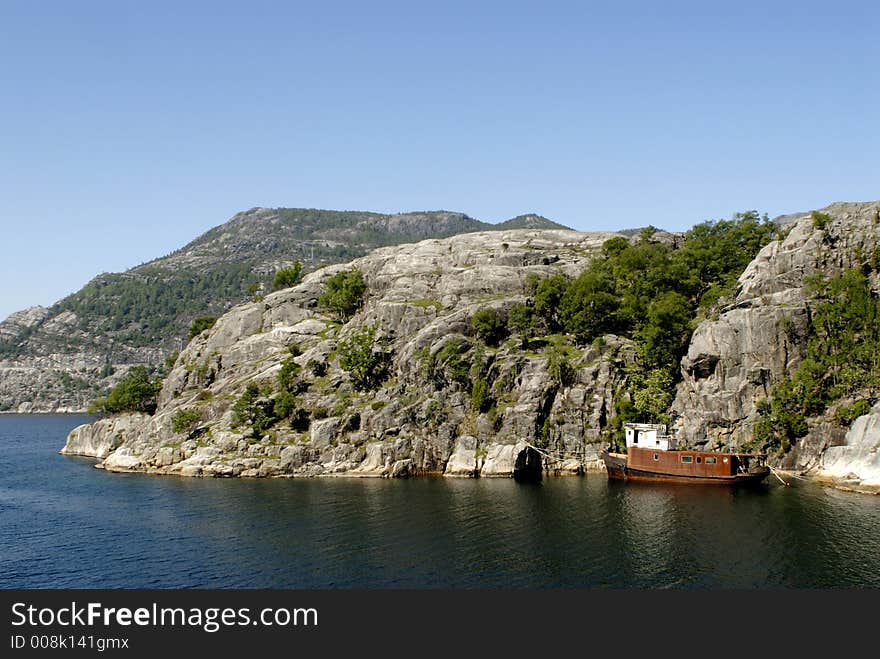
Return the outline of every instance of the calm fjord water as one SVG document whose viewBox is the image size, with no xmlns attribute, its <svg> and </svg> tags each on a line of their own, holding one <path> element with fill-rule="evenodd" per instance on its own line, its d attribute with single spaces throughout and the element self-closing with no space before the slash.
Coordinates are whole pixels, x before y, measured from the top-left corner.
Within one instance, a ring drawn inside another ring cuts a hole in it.
<svg viewBox="0 0 880 659">
<path fill-rule="evenodd" d="M 549 479 L 538 485 L 521 485 L 511 480 L 434 478 L 394 481 L 372 479 L 262 480 L 195 479 L 107 473 L 93 468 L 94 460 L 59 456 L 67 432 L 90 417 L 57 415 L 0 415 L 0 588 L 668 588 L 679 589 L 880 587 L 880 497 L 841 492 L 808 484 L 784 488 L 775 479 L 755 489 L 741 490 L 694 486 L 656 486 L 608 482 L 604 475 Z"/>
</svg>

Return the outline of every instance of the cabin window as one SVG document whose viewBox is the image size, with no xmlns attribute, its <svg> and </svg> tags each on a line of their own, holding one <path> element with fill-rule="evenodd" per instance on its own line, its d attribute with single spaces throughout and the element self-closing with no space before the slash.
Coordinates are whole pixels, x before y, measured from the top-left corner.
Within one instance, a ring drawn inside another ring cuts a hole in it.
<svg viewBox="0 0 880 659">
<path fill-rule="evenodd" d="M 707 464 L 716 464 L 717 462 L 717 458 L 715 457 L 706 457 L 705 462 Z"/>
<path fill-rule="evenodd" d="M 702 462 L 702 457 L 700 456 L 699 455 L 696 459 L 696 461 L 698 464 Z"/>
<path fill-rule="evenodd" d="M 655 445 L 659 446 L 660 445 L 660 441 L 658 440 L 656 440 L 655 443 Z"/>
<path fill-rule="evenodd" d="M 653 459 L 656 461 L 659 460 L 659 455 L 658 453 L 654 453 L 653 455 Z"/>
<path fill-rule="evenodd" d="M 693 456 L 681 456 L 681 462 L 684 463 L 692 463 L 693 461 Z"/>
</svg>

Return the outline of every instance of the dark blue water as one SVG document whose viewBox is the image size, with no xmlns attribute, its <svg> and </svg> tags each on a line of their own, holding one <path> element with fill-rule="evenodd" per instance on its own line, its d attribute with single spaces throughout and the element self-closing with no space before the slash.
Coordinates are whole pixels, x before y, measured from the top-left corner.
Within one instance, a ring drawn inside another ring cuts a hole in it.
<svg viewBox="0 0 880 659">
<path fill-rule="evenodd" d="M 9 588 L 668 588 L 678 589 L 880 587 L 880 497 L 841 492 L 808 484 L 784 488 L 775 480 L 752 490 L 683 485 L 656 486 L 608 482 L 604 475 L 550 479 L 537 486 L 507 480 L 412 479 L 217 480 L 106 473 L 93 468 L 94 460 L 59 456 L 68 430 L 89 417 L 0 415 L 0 587 Z"/>
</svg>

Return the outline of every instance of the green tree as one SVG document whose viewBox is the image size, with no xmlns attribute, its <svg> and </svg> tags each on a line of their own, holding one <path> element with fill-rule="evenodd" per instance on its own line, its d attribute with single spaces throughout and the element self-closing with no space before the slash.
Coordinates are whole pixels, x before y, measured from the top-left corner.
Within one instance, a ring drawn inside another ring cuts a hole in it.
<svg viewBox="0 0 880 659">
<path fill-rule="evenodd" d="M 590 269 L 581 274 L 566 290 L 558 307 L 564 329 L 574 335 L 580 343 L 588 343 L 598 336 L 618 331 L 617 313 L 619 306 L 619 298 L 615 293 L 613 283 L 603 272 Z"/>
<path fill-rule="evenodd" d="M 299 261 L 295 261 L 293 265 L 288 267 L 283 268 L 277 271 L 273 281 L 272 290 L 275 291 L 294 286 L 301 281 L 302 275 L 302 265 Z"/>
<path fill-rule="evenodd" d="M 835 418 L 836 423 L 843 427 L 848 427 L 860 416 L 868 414 L 871 409 L 871 405 L 869 401 L 863 399 L 855 401 L 852 405 L 843 405 L 836 411 Z"/>
<path fill-rule="evenodd" d="M 288 390 L 283 390 L 275 397 L 274 404 L 274 411 L 276 416 L 280 419 L 285 419 L 292 418 L 298 410 L 298 402 L 295 395 Z"/>
<path fill-rule="evenodd" d="M 170 372 L 173 368 L 179 356 L 179 350 L 175 350 L 167 356 L 164 361 L 164 369 L 165 373 Z"/>
<path fill-rule="evenodd" d="M 106 397 L 95 400 L 89 407 L 89 411 L 95 413 L 117 414 L 131 412 L 139 412 L 153 415 L 157 406 L 157 396 L 161 388 L 161 379 L 151 379 L 149 370 L 144 365 L 138 365 L 131 368 L 118 384 L 110 391 Z"/>
<path fill-rule="evenodd" d="M 535 294 L 542 278 L 537 272 L 530 272 L 526 274 L 524 284 L 524 290 L 527 295 L 532 296 Z"/>
<path fill-rule="evenodd" d="M 620 235 L 604 242 L 602 246 L 602 255 L 606 258 L 613 258 L 619 256 L 619 254 L 630 248 L 630 241 Z"/>
<path fill-rule="evenodd" d="M 387 377 L 389 364 L 389 355 L 383 351 L 376 341 L 377 326 L 373 325 L 355 330 L 349 337 L 340 341 L 338 347 L 340 365 L 350 376 L 356 389 L 367 390 L 375 388 Z"/>
<path fill-rule="evenodd" d="M 658 230 L 657 228 L 652 225 L 648 225 L 640 230 L 639 235 L 640 240 L 644 242 L 650 241 Z"/>
<path fill-rule="evenodd" d="M 738 277 L 746 266 L 756 255 L 760 248 L 778 235 L 778 227 L 764 215 L 760 217 L 756 210 L 736 214 L 731 220 L 711 221 L 696 225 L 686 233 L 684 245 L 670 256 L 675 267 L 679 283 L 677 290 L 705 308 L 709 306 L 722 295 L 726 295 L 736 284 Z"/>
<path fill-rule="evenodd" d="M 212 316 L 203 316 L 195 319 L 190 326 L 188 336 L 189 340 L 191 340 L 206 330 L 212 328 L 216 322 L 217 318 Z"/>
<path fill-rule="evenodd" d="M 252 437 L 258 439 L 262 437 L 268 429 L 278 421 L 274 408 L 274 401 L 269 398 L 262 396 L 259 388 L 255 382 L 249 382 L 241 396 L 236 401 L 232 409 L 232 427 L 239 427 L 246 426 L 250 428 Z"/>
<path fill-rule="evenodd" d="M 203 415 L 201 410 L 192 408 L 180 408 L 172 415 L 171 422 L 172 431 L 176 433 L 185 433 L 189 434 L 195 430 L 203 420 Z"/>
<path fill-rule="evenodd" d="M 534 334 L 535 314 L 532 306 L 521 303 L 516 303 L 509 309 L 507 325 L 513 333 L 518 334 L 521 338 L 523 346 L 526 346 Z"/>
<path fill-rule="evenodd" d="M 552 382 L 559 386 L 568 386 L 574 381 L 575 371 L 564 351 L 556 347 L 550 347 L 547 352 L 547 367 L 548 373 Z"/>
<path fill-rule="evenodd" d="M 443 344 L 434 356 L 427 354 L 425 361 L 425 370 L 429 371 L 428 376 L 433 379 L 436 386 L 455 384 L 465 388 L 471 381 L 470 373 L 472 364 L 467 355 L 471 347 L 467 340 L 459 337 L 452 337 Z"/>
<path fill-rule="evenodd" d="M 470 320 L 471 327 L 478 337 L 488 345 L 495 346 L 506 336 L 507 332 L 506 325 L 501 315 L 494 308 L 488 308 L 479 310 L 473 314 Z"/>
<path fill-rule="evenodd" d="M 649 304 L 647 312 L 647 321 L 638 334 L 642 355 L 647 365 L 654 368 L 662 367 L 677 363 L 686 347 L 690 337 L 690 324 L 693 313 L 692 306 L 684 296 L 674 291 L 666 291 Z"/>
<path fill-rule="evenodd" d="M 302 387 L 302 383 L 299 378 L 301 367 L 294 361 L 294 357 L 292 356 L 287 358 L 283 361 L 277 377 L 281 391 L 295 394 L 300 392 Z"/>
<path fill-rule="evenodd" d="M 319 305 L 330 310 L 343 322 L 347 322 L 362 306 L 367 286 L 359 269 L 355 269 L 338 273 L 327 280 L 325 291 L 318 298 Z"/>
<path fill-rule="evenodd" d="M 472 405 L 475 410 L 480 413 L 486 413 L 492 406 L 494 401 L 492 399 L 489 386 L 486 380 L 480 377 L 473 381 L 471 395 Z"/>
<path fill-rule="evenodd" d="M 812 219 L 814 228 L 824 230 L 828 224 L 833 220 L 829 215 L 816 211 L 811 212 L 811 219 Z"/>
<path fill-rule="evenodd" d="M 551 276 L 540 280 L 536 287 L 534 297 L 534 309 L 537 315 L 542 318 L 550 332 L 557 332 L 560 328 L 560 303 L 568 288 L 570 281 L 562 274 Z"/>
<path fill-rule="evenodd" d="M 812 318 L 812 335 L 808 347 L 808 356 L 818 362 L 817 375 L 821 379 L 824 399 L 829 402 L 856 392 L 863 388 L 876 389 L 880 383 L 880 301 L 872 289 L 870 281 L 858 267 L 826 282 L 820 280 L 810 282 L 809 286 L 820 303 L 816 308 Z"/>
<path fill-rule="evenodd" d="M 668 411 L 673 401 L 674 395 L 674 380 L 672 375 L 666 368 L 658 368 L 650 371 L 637 388 L 633 397 L 633 406 L 637 410 L 642 421 L 654 423 L 669 423 Z"/>
</svg>

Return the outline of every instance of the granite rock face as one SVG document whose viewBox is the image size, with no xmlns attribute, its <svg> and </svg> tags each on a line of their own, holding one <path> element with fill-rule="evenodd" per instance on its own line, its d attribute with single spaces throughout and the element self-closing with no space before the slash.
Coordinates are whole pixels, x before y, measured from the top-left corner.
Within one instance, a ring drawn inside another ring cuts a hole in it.
<svg viewBox="0 0 880 659">
<path fill-rule="evenodd" d="M 863 263 L 880 245 L 879 202 L 864 203 L 835 203 L 821 210 L 832 219 L 820 229 L 808 214 L 793 218 L 784 237 L 765 246 L 740 276 L 738 289 L 716 317 L 704 321 L 696 328 L 682 364 L 682 379 L 673 407 L 676 429 L 685 444 L 715 447 L 739 446 L 751 439 L 759 402 L 769 396 L 772 385 L 797 369 L 805 354 L 807 334 L 813 303 L 806 289 L 806 279 L 811 275 L 833 276 Z M 798 442 L 793 451 L 782 460 L 780 466 L 794 471 L 812 468 L 833 445 L 840 442 L 845 429 L 835 428 L 828 418 L 812 419 L 810 435 Z"/>
<path fill-rule="evenodd" d="M 149 419 L 144 415 L 125 415 L 102 419 L 88 424 L 84 424 L 73 429 L 69 434 L 65 445 L 61 453 L 67 455 L 74 455 L 105 459 L 128 439 L 134 440 L 133 431 Z"/>
<path fill-rule="evenodd" d="M 81 347 L 69 350 L 59 349 L 60 344 L 82 344 L 83 334 L 75 314 L 68 311 L 53 315 L 49 308 L 33 307 L 13 314 L 0 323 L 0 343 L 9 346 L 31 342 L 34 348 L 28 356 L 3 357 L 0 353 L 0 411 L 24 413 L 45 412 L 83 412 L 100 389 L 109 386 L 123 376 L 129 366 L 123 366 L 113 374 L 106 369 L 106 350 L 95 351 Z"/>
<path fill-rule="evenodd" d="M 546 366 L 553 346 L 537 346 L 527 351 L 513 338 L 497 347 L 484 346 L 473 334 L 468 320 L 478 309 L 491 308 L 502 311 L 526 299 L 526 277 L 533 272 L 543 277 L 560 271 L 575 277 L 613 234 L 522 229 L 474 233 L 380 249 L 350 264 L 329 266 L 306 276 L 298 286 L 267 295 L 262 301 L 236 306 L 186 346 L 164 382 L 155 416 L 106 419 L 71 433 L 65 452 L 87 445 L 108 470 L 153 472 L 194 476 L 309 476 L 342 474 L 368 476 L 405 477 L 423 474 L 513 476 L 518 462 L 533 469 L 537 454 L 527 454 L 530 445 L 541 444 L 548 458 L 546 466 L 555 473 L 576 473 L 598 465 L 598 449 L 616 393 L 627 377 L 622 366 L 634 359 L 635 349 L 630 341 L 607 335 L 601 345 L 570 349 L 571 378 L 555 383 Z M 233 424 L 231 408 L 251 380 L 268 390 L 276 386 L 280 366 L 290 355 L 301 368 L 297 404 L 309 418 L 299 424 L 280 423 L 259 439 Z M 390 357 L 389 378 L 375 391 L 358 391 L 339 363 L 339 342 L 372 325 Z M 363 273 L 368 289 L 364 306 L 348 323 L 340 324 L 315 303 L 330 276 L 354 266 Z M 492 407 L 485 412 L 474 409 L 470 390 L 475 376 L 491 382 Z M 201 411 L 202 424 L 187 433 L 172 432 L 172 417 L 183 409 Z M 463 358 L 472 368 L 468 377 L 452 376 L 449 360 Z"/>
<path fill-rule="evenodd" d="M 859 417 L 855 420 L 845 436 L 842 445 L 828 447 L 824 452 L 816 473 L 819 478 L 828 480 L 835 484 L 858 490 L 880 493 L 880 402 L 871 409 L 870 413 Z"/>
<path fill-rule="evenodd" d="M 305 272 L 367 254 L 375 248 L 477 231 L 493 231 L 508 228 L 564 228 L 542 217 L 528 216 L 493 225 L 456 212 L 432 211 L 388 215 L 369 212 L 257 207 L 239 213 L 174 252 L 120 273 L 102 273 L 76 292 L 48 308 L 35 307 L 13 314 L 0 323 L 0 412 L 85 412 L 90 402 L 118 383 L 132 365 L 161 365 L 168 355 L 185 345 L 191 321 L 197 316 L 218 316 L 252 296 L 248 283 L 264 292 L 276 271 L 299 260 Z"/>
<path fill-rule="evenodd" d="M 40 325 L 49 317 L 50 312 L 47 308 L 40 306 L 35 306 L 9 315 L 0 325 L 0 340 L 5 340 L 13 339 Z"/>
</svg>

